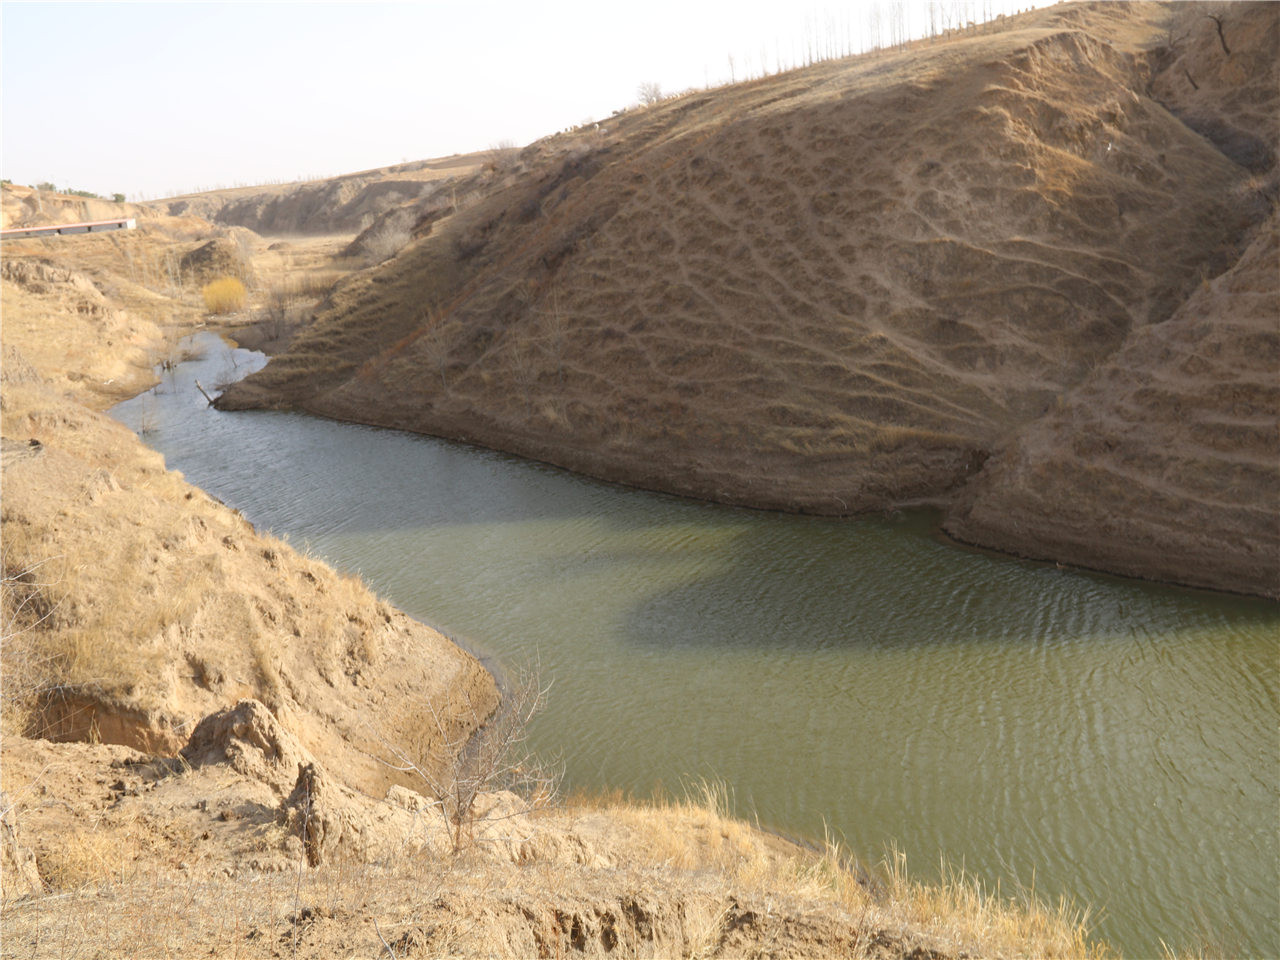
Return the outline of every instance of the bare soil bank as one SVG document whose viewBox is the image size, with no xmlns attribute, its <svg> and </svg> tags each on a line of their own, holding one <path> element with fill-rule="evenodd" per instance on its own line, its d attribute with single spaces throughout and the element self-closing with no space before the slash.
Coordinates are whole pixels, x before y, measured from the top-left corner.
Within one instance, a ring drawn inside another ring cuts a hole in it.
<svg viewBox="0 0 1280 960">
<path fill-rule="evenodd" d="M 122 239 L 88 236 L 7 246 L 3 269 L 4 315 L 3 416 L 3 515 L 6 633 L 19 637 L 6 644 L 6 708 L 22 714 L 9 719 L 27 735 L 77 740 L 94 738 L 147 750 L 176 752 L 201 716 L 245 696 L 260 700 L 285 717 L 308 748 L 329 759 L 347 785 L 383 789 L 398 777 L 371 757 L 381 737 L 397 743 L 419 740 L 427 711 L 467 699 L 484 719 L 498 700 L 492 678 L 477 662 L 440 635 L 387 606 L 358 583 L 256 531 L 241 516 L 185 482 L 130 432 L 94 409 L 151 385 L 154 365 L 176 359 L 175 337 L 201 321 L 192 286 L 171 287 L 168 273 L 137 268 L 152 261 L 181 263 L 181 252 L 209 242 L 201 236 L 186 240 L 191 221 L 156 218 Z M 436 745 L 420 743 L 425 758 Z"/>
<path fill-rule="evenodd" d="M 1143 343 L 1164 342 L 1199 291 L 1237 265 L 1269 216 L 1276 194 L 1278 8 L 1273 3 L 1230 6 L 1225 53 L 1213 22 L 1188 5 L 1075 4 L 1010 18 L 1005 30 L 818 66 L 631 111 L 596 129 L 534 143 L 470 205 L 422 204 L 416 242 L 383 267 L 344 282 L 289 351 L 223 396 L 224 407 L 288 407 L 478 442 L 632 485 L 759 507 L 840 515 L 927 502 L 958 510 L 949 528 L 973 543 L 1129 574 L 1278 597 L 1280 590 L 1277 490 L 1276 397 L 1266 382 L 1279 337 L 1274 325 L 1236 322 L 1230 297 L 1199 297 L 1198 322 L 1225 353 L 1249 358 L 1250 401 L 1209 400 L 1223 371 L 1201 371 L 1125 410 L 1131 426 L 1106 442 L 1160 436 L 1162 447 L 1199 466 L 1167 481 L 1161 459 L 1121 450 L 1130 483 L 1079 482 L 1035 500 L 1040 532 L 1012 536 L 1016 496 L 1006 464 L 1025 434 L 1050 412 L 1083 402 L 1103 368 L 1122 357 L 1139 380 L 1172 375 Z M 1095 473 L 1111 453 L 1076 419 L 1041 440 L 1056 473 Z M 1233 285 L 1254 284 L 1266 310 L 1265 270 L 1239 267 Z M 1173 395 L 1184 391 L 1203 414 L 1198 422 Z M 1082 536 L 1096 518 L 1119 518 Z"/>
</svg>

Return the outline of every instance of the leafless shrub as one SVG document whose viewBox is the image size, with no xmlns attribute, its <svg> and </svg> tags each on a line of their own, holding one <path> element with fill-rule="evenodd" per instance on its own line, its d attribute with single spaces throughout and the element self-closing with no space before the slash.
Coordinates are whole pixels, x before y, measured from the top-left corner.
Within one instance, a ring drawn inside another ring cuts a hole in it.
<svg viewBox="0 0 1280 960">
<path fill-rule="evenodd" d="M 183 285 L 183 271 L 179 256 L 175 250 L 167 249 L 163 255 L 163 269 L 167 287 L 167 292 L 170 297 L 176 299 L 181 296 Z"/>
<path fill-rule="evenodd" d="M 445 718 L 429 700 L 424 707 L 434 729 L 427 732 L 437 745 L 431 757 L 414 757 L 406 747 L 386 744 L 395 759 L 389 765 L 418 779 L 426 790 L 436 801 L 436 806 L 447 823 L 454 853 L 464 851 L 475 840 L 477 826 L 515 815 L 510 813 L 478 813 L 477 802 L 483 794 L 510 789 L 525 799 L 530 808 L 544 806 L 554 799 L 559 785 L 559 771 L 536 757 L 529 744 L 529 723 L 544 708 L 550 685 L 543 686 L 535 674 L 524 674 L 506 691 L 497 710 L 486 719 L 467 693 L 458 716 Z"/>
<path fill-rule="evenodd" d="M 272 341 L 282 341 L 290 335 L 298 319 L 298 311 L 302 294 L 299 286 L 293 278 L 287 278 L 283 281 L 272 285 L 267 292 L 260 310 L 259 326 Z"/>
<path fill-rule="evenodd" d="M 519 151 L 514 142 L 508 138 L 491 145 L 485 159 L 485 167 L 499 174 L 513 171 L 518 164 L 519 158 Z"/>
<path fill-rule="evenodd" d="M 61 580 L 51 575 L 51 558 L 30 562 L 19 558 L 11 543 L 6 543 L 0 561 L 0 662 L 3 666 L 3 682 L 0 686 L 0 714 L 7 729 L 23 729 L 36 697 L 47 684 L 53 657 L 32 641 L 34 633 L 54 617 L 62 601 L 55 592 Z"/>
<path fill-rule="evenodd" d="M 637 88 L 637 94 L 640 104 L 644 106 L 648 106 L 660 102 L 663 98 L 661 87 L 659 83 L 652 81 L 646 81 L 639 84 Z"/>
<path fill-rule="evenodd" d="M 235 244 L 235 257 L 239 266 L 239 276 L 247 285 L 251 285 L 254 277 L 253 263 L 254 253 L 252 235 L 248 230 L 232 229 L 229 234 Z"/>
<path fill-rule="evenodd" d="M 410 231 L 412 216 L 409 212 L 402 210 L 387 217 L 381 226 L 377 228 L 365 239 L 363 244 L 366 261 L 371 265 L 379 264 L 393 257 L 412 240 Z"/>
<path fill-rule="evenodd" d="M 449 388 L 447 374 L 451 359 L 451 350 L 454 328 L 454 324 L 449 323 L 438 308 L 430 305 L 423 309 L 422 323 L 428 328 L 421 340 L 422 347 L 429 363 L 435 367 L 440 377 L 442 388 L 447 392 Z"/>
</svg>

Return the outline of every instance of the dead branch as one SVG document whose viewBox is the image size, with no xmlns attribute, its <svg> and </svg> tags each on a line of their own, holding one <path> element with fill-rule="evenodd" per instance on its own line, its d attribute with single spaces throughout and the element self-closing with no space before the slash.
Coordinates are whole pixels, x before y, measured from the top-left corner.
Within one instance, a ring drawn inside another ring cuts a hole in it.
<svg viewBox="0 0 1280 960">
<path fill-rule="evenodd" d="M 1223 19 L 1221 15 L 1209 13 L 1204 15 L 1215 23 L 1219 40 L 1225 55 L 1230 56 L 1230 51 L 1225 40 L 1223 25 Z"/>
<path fill-rule="evenodd" d="M 205 390 L 197 379 L 195 382 L 196 389 L 205 397 L 209 405 L 213 405 L 214 400 Z"/>
<path fill-rule="evenodd" d="M 414 775 L 437 801 L 437 807 L 446 821 L 454 853 L 459 853 L 474 841 L 477 824 L 508 818 L 508 814 L 478 815 L 475 807 L 481 795 L 505 789 L 517 792 L 536 805 L 548 803 L 556 793 L 560 774 L 537 758 L 528 744 L 528 724 L 544 708 L 549 687 L 541 685 L 534 675 L 524 675 L 505 693 L 501 704 L 491 717 L 482 717 L 468 695 L 463 713 L 468 721 L 458 733 L 456 724 L 448 724 L 431 701 L 424 705 L 438 739 L 442 762 L 432 765 L 431 758 L 411 756 L 402 746 L 381 741 L 396 762 L 381 761 L 394 769 Z"/>
</svg>

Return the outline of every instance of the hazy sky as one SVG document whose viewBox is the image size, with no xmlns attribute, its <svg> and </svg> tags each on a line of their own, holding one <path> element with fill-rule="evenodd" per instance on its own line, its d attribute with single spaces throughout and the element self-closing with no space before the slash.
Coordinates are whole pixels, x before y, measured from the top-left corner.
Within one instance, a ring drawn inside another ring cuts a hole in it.
<svg viewBox="0 0 1280 960">
<path fill-rule="evenodd" d="M 762 55 L 769 68 L 803 59 L 806 41 L 835 35 L 859 49 L 872 4 L 771 0 L 650 0 L 630 4 L 596 0 L 382 3 L 5 3 L 0 6 L 2 37 L 2 176 L 23 184 L 47 181 L 66 187 L 155 198 L 201 188 L 342 173 L 393 163 L 483 149 L 507 140 L 519 145 L 636 102 L 638 83 L 652 80 L 669 92 L 729 80 L 731 54 L 736 76 L 759 75 Z M 917 31 L 927 23 L 926 3 L 907 3 L 908 18 Z M 1000 11 L 1030 4 L 997 0 L 984 5 Z M 938 8 L 953 16 L 965 5 L 947 2 Z M 969 2 L 967 17 L 985 6 Z M 877 5 L 887 21 L 888 2 Z"/>
</svg>

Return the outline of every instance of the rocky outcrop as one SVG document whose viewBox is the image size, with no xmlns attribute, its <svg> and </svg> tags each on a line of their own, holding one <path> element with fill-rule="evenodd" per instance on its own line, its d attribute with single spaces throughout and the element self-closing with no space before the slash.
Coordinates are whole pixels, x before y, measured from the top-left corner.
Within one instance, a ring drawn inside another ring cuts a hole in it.
<svg viewBox="0 0 1280 960">
<path fill-rule="evenodd" d="M 241 700 L 235 706 L 207 715 L 197 725 L 180 754 L 186 762 L 196 767 L 218 764 L 225 764 L 242 775 L 267 784 L 282 795 L 287 794 L 295 781 L 300 767 L 311 762 L 311 757 L 296 739 L 285 731 L 267 707 L 256 699 Z"/>
</svg>

